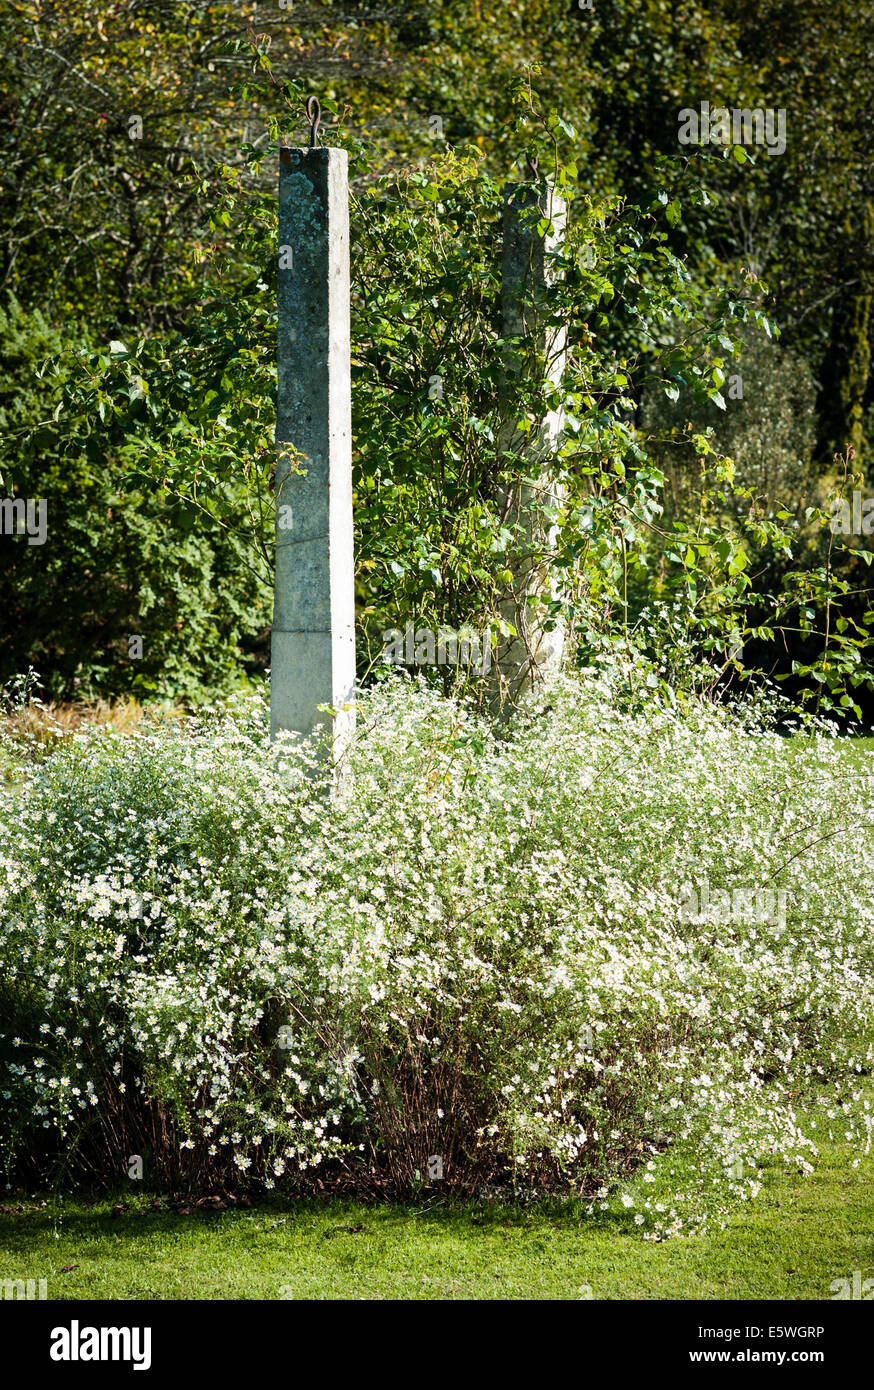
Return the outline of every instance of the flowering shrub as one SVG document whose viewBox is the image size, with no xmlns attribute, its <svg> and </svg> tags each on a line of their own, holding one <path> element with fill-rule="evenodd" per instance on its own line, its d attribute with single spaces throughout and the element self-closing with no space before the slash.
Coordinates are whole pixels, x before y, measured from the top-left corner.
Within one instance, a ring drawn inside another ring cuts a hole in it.
<svg viewBox="0 0 874 1390">
<path fill-rule="evenodd" d="M 346 797 L 327 798 L 314 751 L 289 739 L 270 746 L 266 706 L 254 696 L 189 721 L 142 723 L 126 734 L 82 729 L 0 792 L 0 1085 L 5 1163 L 97 1169 L 104 1178 L 123 1178 L 130 1154 L 142 1154 L 152 1177 L 238 1178 L 298 1188 L 324 1177 L 408 1192 L 442 1165 L 443 1187 L 462 1192 L 503 1185 L 575 1190 L 598 1204 L 632 1205 L 650 1237 L 674 1233 L 758 1189 L 757 1164 L 775 1160 L 811 1170 L 818 1124 L 835 1124 L 867 1148 L 873 1124 L 857 1079 L 871 1068 L 872 912 L 864 868 L 871 860 L 872 781 L 825 735 L 786 740 L 750 714 L 745 720 L 701 705 L 628 707 L 604 676 L 567 679 L 517 714 L 499 738 L 463 706 L 403 677 L 389 676 L 361 700 Z M 755 893 L 784 890 L 785 912 L 689 915 L 688 886 L 704 881 L 744 905 Z M 694 1155 L 694 1176 L 671 1182 L 682 1152 Z M 799 1104 L 822 1107 L 824 1119 L 801 1123 Z M 644 1197 L 621 1190 L 635 1172 Z"/>
</svg>

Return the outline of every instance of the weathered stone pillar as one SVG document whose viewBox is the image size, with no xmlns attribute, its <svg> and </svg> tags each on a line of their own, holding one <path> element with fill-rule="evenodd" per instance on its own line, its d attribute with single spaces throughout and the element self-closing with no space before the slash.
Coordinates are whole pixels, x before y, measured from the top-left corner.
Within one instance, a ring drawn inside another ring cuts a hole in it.
<svg viewBox="0 0 874 1390">
<path fill-rule="evenodd" d="M 271 728 L 309 734 L 316 725 L 330 720 L 317 706 L 347 707 L 334 718 L 334 755 L 340 756 L 354 724 L 355 635 L 351 443 L 350 311 L 348 180 L 346 151 L 327 148 L 281 148 L 279 178 L 279 232 L 276 575 L 271 664 Z"/>
<path fill-rule="evenodd" d="M 546 681 L 560 669 L 564 651 L 564 624 L 560 621 L 550 632 L 544 629 L 549 602 L 559 596 L 549 562 L 536 558 L 554 545 L 558 529 L 544 513 L 562 501 L 562 492 L 554 477 L 551 461 L 560 444 L 563 424 L 560 411 L 549 411 L 530 434 L 520 434 L 509 420 L 503 443 L 505 450 L 525 454 L 535 481 L 505 489 L 499 501 L 505 521 L 521 528 L 520 546 L 523 553 L 512 567 L 513 583 L 501 605 L 502 614 L 518 635 L 498 645 L 496 670 L 499 687 L 494 704 L 523 693 L 538 681 Z M 566 223 L 566 205 L 549 180 L 507 185 L 504 213 L 502 267 L 502 305 L 505 336 L 526 339 L 518 352 L 507 355 L 507 377 L 526 370 L 526 357 L 538 362 L 552 382 L 560 381 L 566 362 L 566 328 L 546 328 L 543 322 L 543 294 L 555 277 L 551 256 L 561 247 Z M 537 232 L 537 222 L 548 218 L 552 227 L 544 236 Z M 525 557 L 526 540 L 532 553 Z"/>
</svg>

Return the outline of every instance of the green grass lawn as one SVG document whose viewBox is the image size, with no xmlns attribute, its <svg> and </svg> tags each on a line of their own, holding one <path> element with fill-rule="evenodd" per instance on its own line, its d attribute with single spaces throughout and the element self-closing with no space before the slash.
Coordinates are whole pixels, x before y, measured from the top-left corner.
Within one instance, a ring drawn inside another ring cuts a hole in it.
<svg viewBox="0 0 874 1390">
<path fill-rule="evenodd" d="M 761 1169 L 762 1191 L 757 1199 L 735 1210 L 724 1229 L 658 1244 L 644 1241 L 628 1218 L 596 1226 L 575 1201 L 542 1203 L 535 1206 L 440 1205 L 437 1197 L 416 1206 L 365 1205 L 335 1200 L 294 1203 L 275 1198 L 252 1209 L 189 1215 L 150 1209 L 151 1195 L 125 1192 L 92 1204 L 70 1197 L 48 1198 L 45 1207 L 0 1216 L 0 1278 L 47 1278 L 49 1299 L 580 1299 L 589 1285 L 592 1299 L 832 1299 L 832 1279 L 874 1276 L 874 1158 L 869 1153 L 854 1170 L 848 1145 L 824 1142 L 814 1176 L 804 1178 L 775 1164 Z M 6 1205 L 33 1205 L 40 1199 L 10 1193 Z M 114 1217 L 111 1208 L 123 1197 L 129 1211 Z"/>
</svg>

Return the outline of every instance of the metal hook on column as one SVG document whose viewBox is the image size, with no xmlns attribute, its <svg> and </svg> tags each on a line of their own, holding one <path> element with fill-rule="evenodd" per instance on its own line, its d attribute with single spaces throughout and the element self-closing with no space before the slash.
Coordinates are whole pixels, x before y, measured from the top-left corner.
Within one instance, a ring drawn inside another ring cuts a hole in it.
<svg viewBox="0 0 874 1390">
<path fill-rule="evenodd" d="M 321 110 L 319 101 L 314 95 L 307 98 L 306 107 L 306 114 L 308 119 L 311 123 L 309 147 L 311 150 L 317 148 L 317 133 L 321 118 Z"/>
</svg>

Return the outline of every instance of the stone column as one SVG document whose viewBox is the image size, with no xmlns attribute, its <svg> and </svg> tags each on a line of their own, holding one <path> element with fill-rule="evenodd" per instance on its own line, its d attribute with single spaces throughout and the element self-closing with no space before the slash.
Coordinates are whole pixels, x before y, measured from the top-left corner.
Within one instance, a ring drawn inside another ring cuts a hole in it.
<svg viewBox="0 0 874 1390">
<path fill-rule="evenodd" d="M 305 735 L 331 719 L 318 706 L 343 707 L 333 722 L 334 756 L 340 756 L 354 725 L 355 634 L 351 442 L 350 291 L 347 152 L 337 148 L 281 148 L 279 178 L 279 232 L 276 575 L 271 662 L 271 731 L 293 730 Z"/>
<path fill-rule="evenodd" d="M 553 281 L 555 271 L 550 255 L 561 247 L 566 223 L 566 205 L 548 180 L 508 185 L 504 210 L 502 268 L 502 301 L 504 333 L 508 337 L 528 339 L 517 354 L 511 351 L 507 360 L 507 376 L 525 370 L 524 359 L 530 351 L 547 364 L 546 374 L 554 383 L 561 379 L 566 360 L 566 329 L 543 327 L 542 294 Z M 496 669 L 499 686 L 494 705 L 524 693 L 538 681 L 546 681 L 560 669 L 564 651 L 564 627 L 561 621 L 550 631 L 544 631 L 548 600 L 558 597 L 549 564 L 524 555 L 512 568 L 514 576 L 512 586 L 501 606 L 503 617 L 515 627 L 517 636 L 498 645 Z M 549 463 L 560 444 L 563 424 L 560 412 L 549 411 L 531 434 L 520 434 L 510 420 L 504 438 L 504 448 L 527 455 L 535 482 L 506 488 L 499 502 L 507 522 L 521 527 L 520 543 L 523 549 L 527 538 L 536 553 L 553 546 L 558 530 L 543 513 L 563 499 Z M 547 235 L 538 235 L 537 222 L 545 217 L 552 223 Z"/>
</svg>

